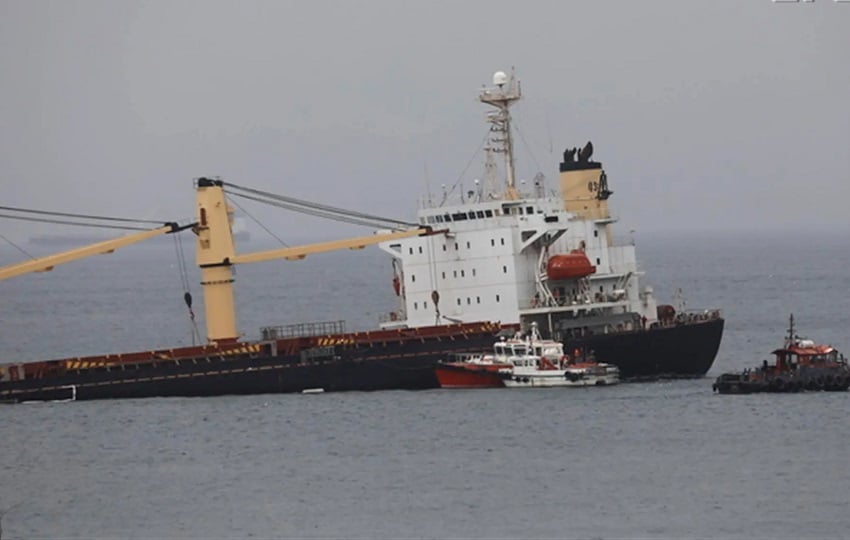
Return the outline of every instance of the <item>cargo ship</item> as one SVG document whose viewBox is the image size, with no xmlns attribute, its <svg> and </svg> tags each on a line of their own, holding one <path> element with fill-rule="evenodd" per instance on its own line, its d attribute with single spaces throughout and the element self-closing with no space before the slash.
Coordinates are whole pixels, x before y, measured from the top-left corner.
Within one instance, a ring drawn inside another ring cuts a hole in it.
<svg viewBox="0 0 850 540">
<path fill-rule="evenodd" d="M 278 206 L 290 207 L 294 199 L 266 194 L 216 179 L 198 178 L 195 223 L 180 226 L 176 223 L 0 269 L 0 280 L 38 271 L 188 228 L 195 232 L 197 260 L 202 276 L 207 342 L 205 346 L 23 363 L 4 357 L 0 377 L 0 400 L 11 401 L 168 396 L 204 396 L 266 392 L 314 392 L 340 390 L 418 389 L 439 387 L 433 368 L 451 355 L 487 351 L 501 330 L 524 331 L 536 324 L 544 338 L 561 341 L 567 351 L 578 349 L 618 367 L 622 378 L 703 377 L 714 361 L 725 325 L 719 309 L 688 311 L 669 305 L 657 305 L 651 286 L 642 287 L 633 244 L 613 241 L 608 200 L 612 194 L 602 164 L 592 160 L 593 144 L 564 152 L 557 189 L 549 191 L 544 174 L 537 173 L 530 187 L 515 178 L 510 106 L 521 97 L 518 79 L 497 71 L 492 86 L 481 91 L 479 101 L 495 109 L 488 117 L 490 138 L 485 150 L 484 180 L 454 196 L 451 190 L 421 200 L 416 223 L 393 222 L 387 230 L 360 238 L 244 254 L 235 252 L 232 227 L 233 215 L 224 191 L 241 190 L 250 200 L 267 195 Z M 353 333 L 316 324 L 310 332 L 283 336 L 267 331 L 259 341 L 239 341 L 233 295 L 234 265 L 285 258 L 298 259 L 315 253 L 377 245 L 392 256 L 393 281 L 399 304 L 379 322 L 380 330 Z M 330 206 L 309 204 L 309 213 L 326 214 Z M 361 223 L 375 216 L 353 212 L 348 216 Z M 505 159 L 500 172 L 497 155 Z"/>
</svg>

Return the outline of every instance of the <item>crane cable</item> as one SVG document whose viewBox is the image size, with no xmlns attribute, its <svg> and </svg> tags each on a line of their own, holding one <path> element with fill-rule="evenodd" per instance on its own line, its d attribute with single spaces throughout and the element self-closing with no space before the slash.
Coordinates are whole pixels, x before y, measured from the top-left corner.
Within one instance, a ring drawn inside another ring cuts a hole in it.
<svg viewBox="0 0 850 540">
<path fill-rule="evenodd" d="M 81 214 L 61 212 L 40 210 L 16 207 L 0 206 L 0 210 L 42 215 L 56 216 L 61 217 L 69 217 L 93 220 L 132 223 L 141 223 L 158 224 L 162 223 L 161 221 L 141 219 L 137 219 L 109 216 L 102 216 L 86 214 Z"/>
<path fill-rule="evenodd" d="M 264 230 L 270 235 L 276 239 L 279 243 L 285 247 L 290 247 L 289 245 L 276 235 L 272 231 L 235 201 L 229 196 L 227 196 L 228 202 L 232 204 L 240 210 Z"/>
<path fill-rule="evenodd" d="M 188 274 L 188 267 L 185 258 L 185 253 L 182 243 L 182 237 L 179 235 L 174 235 L 174 240 L 176 256 L 178 261 L 178 270 L 180 275 L 181 283 L 184 293 L 183 297 L 188 309 L 191 327 L 192 327 L 192 344 L 193 346 L 201 342 L 200 333 L 195 318 L 195 314 L 192 307 L 192 296 L 190 292 L 190 284 Z"/>
<path fill-rule="evenodd" d="M 0 214 L 0 218 L 4 218 L 15 219 L 24 221 L 46 223 L 68 225 L 86 227 L 123 230 L 137 230 L 142 231 L 150 229 L 144 227 L 127 226 L 117 225 L 111 225 L 92 223 L 86 223 L 64 220 L 60 220 L 45 218 L 40 218 L 25 216 L 19 216 L 4 214 Z M 154 222 L 161 225 L 163 222 Z"/>
<path fill-rule="evenodd" d="M 35 257 L 22 248 L 2 234 L 0 234 L 0 238 L 4 240 L 19 251 L 31 259 L 35 259 Z"/>
<path fill-rule="evenodd" d="M 225 182 L 224 185 L 231 189 L 230 195 L 251 200 L 305 214 L 359 225 L 397 228 L 402 227 L 418 227 L 419 224 L 362 212 L 348 210 L 341 208 L 272 193 Z"/>
</svg>

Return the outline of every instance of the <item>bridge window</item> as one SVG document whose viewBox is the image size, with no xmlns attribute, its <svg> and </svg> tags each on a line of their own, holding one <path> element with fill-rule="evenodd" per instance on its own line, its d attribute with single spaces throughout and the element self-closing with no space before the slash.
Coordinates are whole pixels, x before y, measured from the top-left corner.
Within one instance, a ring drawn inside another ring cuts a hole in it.
<svg viewBox="0 0 850 540">
<path fill-rule="evenodd" d="M 485 216 L 489 218 L 493 217 L 493 211 L 491 210 L 485 210 Z"/>
</svg>

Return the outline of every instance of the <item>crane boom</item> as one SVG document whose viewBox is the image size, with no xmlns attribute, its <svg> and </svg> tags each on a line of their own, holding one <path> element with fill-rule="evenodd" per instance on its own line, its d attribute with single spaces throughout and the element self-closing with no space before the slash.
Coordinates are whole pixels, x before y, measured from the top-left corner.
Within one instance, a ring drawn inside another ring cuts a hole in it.
<svg viewBox="0 0 850 540">
<path fill-rule="evenodd" d="M 369 236 L 311 244 L 302 246 L 283 248 L 245 254 L 236 254 L 232 262 L 236 264 L 260 262 L 279 259 L 296 260 L 302 259 L 309 255 L 344 249 L 362 249 L 368 246 L 391 240 L 420 236 L 425 236 L 433 233 L 431 229 L 423 227 L 402 231 L 379 233 Z"/>
<path fill-rule="evenodd" d="M 181 226 L 175 223 L 168 223 L 161 227 L 104 241 L 74 249 L 16 264 L 0 267 L 0 281 L 28 273 L 48 271 L 52 270 L 55 266 L 82 259 L 94 255 L 111 253 L 117 249 L 140 242 L 153 237 L 186 229 L 193 225 Z"/>
</svg>

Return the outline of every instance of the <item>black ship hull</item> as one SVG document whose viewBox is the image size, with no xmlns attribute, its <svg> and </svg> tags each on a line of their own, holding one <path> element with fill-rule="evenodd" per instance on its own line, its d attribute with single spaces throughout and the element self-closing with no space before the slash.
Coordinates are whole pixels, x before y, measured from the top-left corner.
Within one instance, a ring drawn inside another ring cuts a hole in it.
<svg viewBox="0 0 850 540">
<path fill-rule="evenodd" d="M 370 391 L 396 389 L 419 390 L 439 387 L 433 366 L 453 354 L 477 352 L 491 348 L 500 328 L 494 322 L 465 325 L 464 331 L 446 330 L 432 334 L 411 330 L 395 335 L 375 333 L 366 341 L 349 335 L 246 344 L 220 354 L 200 354 L 152 360 L 110 363 L 108 357 L 63 360 L 19 365 L 27 370 L 28 376 L 0 382 L 0 402 L 51 401 L 159 397 L 201 397 L 227 395 L 340 391 Z"/>
<path fill-rule="evenodd" d="M 592 335 L 566 341 L 565 350 L 579 349 L 592 351 L 598 361 L 616 365 L 620 370 L 622 378 L 635 380 L 663 378 L 691 378 L 704 376 L 712 366 L 720 345 L 725 320 L 718 317 L 708 320 L 620 333 Z"/>
<path fill-rule="evenodd" d="M 80 400 L 157 397 L 196 397 L 249 394 L 343 391 L 368 391 L 398 389 L 414 390 L 439 388 L 434 366 L 452 354 L 491 350 L 498 328 L 483 326 L 475 331 L 420 336 L 412 329 L 407 337 L 364 343 L 354 340 L 332 345 L 333 338 L 284 347 L 284 342 L 257 343 L 221 354 L 206 354 L 115 364 L 93 361 L 81 369 L 78 361 L 51 361 L 69 363 L 66 368 L 44 375 L 0 381 L 0 402 Z M 568 341 L 566 347 L 592 350 L 598 360 L 617 365 L 623 378 L 635 380 L 668 377 L 703 377 L 714 361 L 721 339 L 724 321 L 718 318 L 707 321 L 641 331 L 596 335 Z M 44 362 L 38 369 L 43 370 L 50 362 Z"/>
</svg>

